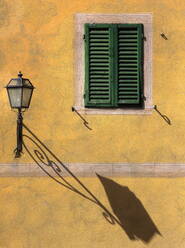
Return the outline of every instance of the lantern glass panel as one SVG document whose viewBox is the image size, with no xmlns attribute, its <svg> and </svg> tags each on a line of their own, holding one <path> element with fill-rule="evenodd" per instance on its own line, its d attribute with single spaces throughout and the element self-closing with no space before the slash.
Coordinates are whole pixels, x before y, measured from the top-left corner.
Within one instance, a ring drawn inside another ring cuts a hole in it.
<svg viewBox="0 0 185 248">
<path fill-rule="evenodd" d="M 12 108 L 20 108 L 21 106 L 21 90 L 23 89 L 19 88 L 8 88 L 9 97 L 10 103 Z"/>
<path fill-rule="evenodd" d="M 27 88 L 23 88 L 23 92 L 22 105 L 23 108 L 28 108 L 29 106 L 30 101 L 33 89 Z"/>
</svg>

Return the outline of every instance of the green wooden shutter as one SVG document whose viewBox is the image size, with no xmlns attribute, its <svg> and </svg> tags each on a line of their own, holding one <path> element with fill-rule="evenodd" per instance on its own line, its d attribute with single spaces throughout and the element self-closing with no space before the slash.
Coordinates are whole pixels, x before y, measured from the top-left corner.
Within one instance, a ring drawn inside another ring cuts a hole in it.
<svg viewBox="0 0 185 248">
<path fill-rule="evenodd" d="M 123 104 L 140 104 L 143 87 L 143 74 L 142 70 L 143 66 L 143 24 L 119 24 L 117 27 L 117 45 L 118 43 L 117 58 L 118 71 L 117 79 L 118 83 L 117 90 L 117 101 L 118 105 Z"/>
<path fill-rule="evenodd" d="M 113 93 L 112 86 L 112 75 L 111 70 L 113 62 L 112 59 L 112 29 L 110 24 L 85 24 L 85 96 L 84 94 L 85 101 L 85 107 L 111 107 L 113 101 L 112 97 Z"/>
<path fill-rule="evenodd" d="M 118 107 L 126 105 L 139 105 L 141 102 L 143 91 L 143 24 L 85 24 L 85 93 L 84 95 L 86 107 Z"/>
</svg>

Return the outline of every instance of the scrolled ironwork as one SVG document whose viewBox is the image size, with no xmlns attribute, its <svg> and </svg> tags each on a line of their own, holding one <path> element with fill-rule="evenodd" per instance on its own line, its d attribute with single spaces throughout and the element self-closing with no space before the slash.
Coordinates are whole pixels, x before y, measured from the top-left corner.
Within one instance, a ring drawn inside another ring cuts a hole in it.
<svg viewBox="0 0 185 248">
<path fill-rule="evenodd" d="M 71 172 L 67 166 L 63 164 L 60 160 L 35 134 L 23 123 L 23 126 L 27 132 L 31 135 L 31 138 L 28 134 L 23 134 L 23 141 L 22 143 L 25 149 L 33 160 L 39 167 L 40 169 L 56 182 L 68 189 L 78 194 L 84 198 L 92 202 L 98 206 L 103 210 L 102 214 L 107 221 L 111 224 L 115 224 L 116 223 L 121 226 L 122 226 L 118 219 L 105 207 L 89 189 Z M 72 185 L 65 177 L 64 172 L 72 177 L 76 182 L 85 192 L 85 193 L 81 191 Z M 34 146 L 35 146 L 32 153 L 26 144 L 25 140 L 31 141 Z M 48 169 L 52 170 L 48 172 Z M 55 177 L 57 176 L 58 178 Z"/>
<path fill-rule="evenodd" d="M 111 224 L 114 225 L 115 223 L 114 218 L 112 218 L 112 216 L 106 212 L 102 212 L 102 214 L 107 221 Z"/>
</svg>

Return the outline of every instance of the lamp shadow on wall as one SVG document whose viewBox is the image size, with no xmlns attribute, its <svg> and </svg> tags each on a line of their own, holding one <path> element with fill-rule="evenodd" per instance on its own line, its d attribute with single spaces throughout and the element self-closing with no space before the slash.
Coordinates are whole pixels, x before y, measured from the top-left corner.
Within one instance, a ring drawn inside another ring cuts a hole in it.
<svg viewBox="0 0 185 248">
<path fill-rule="evenodd" d="M 104 177 L 97 174 L 98 177 L 104 188 L 108 198 L 108 199 L 114 213 L 113 215 L 90 190 L 82 183 L 78 177 L 74 175 L 71 171 L 32 131 L 23 123 L 23 127 L 29 134 L 23 134 L 23 146 L 35 163 L 39 166 L 42 171 L 57 183 L 71 191 L 90 201 L 95 204 L 103 211 L 102 213 L 106 220 L 113 225 L 118 224 L 125 232 L 131 241 L 140 240 L 145 243 L 149 243 L 155 234 L 161 235 L 159 231 L 152 220 L 139 199 L 135 195 L 134 193 L 130 191 L 128 187 L 122 186 L 118 184 L 112 180 Z M 75 183 L 73 184 L 68 180 L 66 176 L 71 176 Z M 29 141 L 33 145 L 28 148 Z M 33 149 L 31 151 L 30 147 Z"/>
<path fill-rule="evenodd" d="M 131 240 L 135 240 L 139 239 L 147 243 L 151 240 L 154 235 L 157 234 L 161 235 L 158 229 L 147 212 L 140 200 L 136 196 L 127 186 L 123 186 L 117 183 L 110 179 L 104 177 L 97 174 L 97 175 L 101 182 L 104 188 L 108 198 L 109 202 L 114 213 L 119 220 L 123 229 Z"/>
</svg>

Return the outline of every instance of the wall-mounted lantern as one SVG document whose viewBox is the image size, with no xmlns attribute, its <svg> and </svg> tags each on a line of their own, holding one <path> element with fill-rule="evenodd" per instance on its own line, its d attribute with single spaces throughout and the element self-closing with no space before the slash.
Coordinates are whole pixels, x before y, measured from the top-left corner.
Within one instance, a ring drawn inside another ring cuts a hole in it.
<svg viewBox="0 0 185 248">
<path fill-rule="evenodd" d="M 15 150 L 15 158 L 17 158 L 21 156 L 22 148 L 22 124 L 23 120 L 22 113 L 22 109 L 28 109 L 30 104 L 33 91 L 34 87 L 31 83 L 30 80 L 22 77 L 24 75 L 20 72 L 19 71 L 18 78 L 14 78 L 10 80 L 10 81 L 6 87 L 8 95 L 11 108 L 16 109 L 18 109 L 17 128 L 17 147 Z"/>
</svg>

